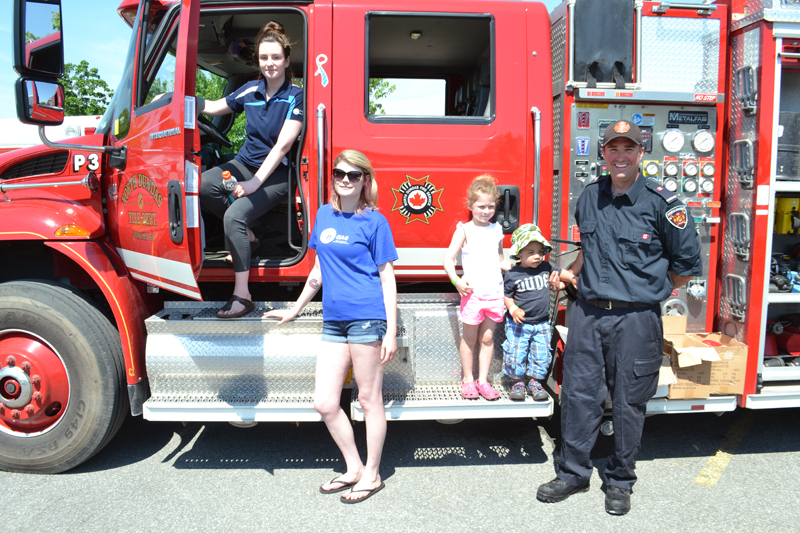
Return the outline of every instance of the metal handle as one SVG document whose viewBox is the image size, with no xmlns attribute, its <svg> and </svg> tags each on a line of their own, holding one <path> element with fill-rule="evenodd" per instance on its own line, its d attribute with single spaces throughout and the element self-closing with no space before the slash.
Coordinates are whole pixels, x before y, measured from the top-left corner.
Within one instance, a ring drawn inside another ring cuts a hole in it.
<svg viewBox="0 0 800 533">
<path fill-rule="evenodd" d="M 94 172 L 90 172 L 86 177 L 79 181 L 71 181 L 44 183 L 42 183 L 9 184 L 0 180 L 0 192 L 5 192 L 14 190 L 33 189 L 48 188 L 80 185 L 88 189 L 92 192 L 96 192 L 99 188 L 99 180 Z"/>
<path fill-rule="evenodd" d="M 180 183 L 176 180 L 172 180 L 168 182 L 168 199 L 169 221 L 170 238 L 174 244 L 182 244 L 184 239 L 183 218 L 183 208 L 182 204 L 183 200 Z"/>
<path fill-rule="evenodd" d="M 534 144 L 535 156 L 534 179 L 534 195 L 533 218 L 533 223 L 538 225 L 539 203 L 540 181 L 540 166 L 541 144 L 541 136 L 540 132 L 541 114 L 537 107 L 531 107 L 531 114 L 533 115 L 534 127 Z"/>
<path fill-rule="evenodd" d="M 323 205 L 323 196 L 324 174 L 323 166 L 324 164 L 324 140 L 325 104 L 319 103 L 317 110 L 317 154 L 318 176 L 318 208 Z"/>
<path fill-rule="evenodd" d="M 783 58 L 794 59 L 800 59 L 800 53 L 796 53 L 779 51 L 777 55 Z"/>
<path fill-rule="evenodd" d="M 665 13 L 670 9 L 679 9 L 696 10 L 698 15 L 708 15 L 717 10 L 718 6 L 714 5 L 700 4 L 680 3 L 662 2 L 659 6 L 653 6 L 652 12 L 661 14 Z"/>
</svg>

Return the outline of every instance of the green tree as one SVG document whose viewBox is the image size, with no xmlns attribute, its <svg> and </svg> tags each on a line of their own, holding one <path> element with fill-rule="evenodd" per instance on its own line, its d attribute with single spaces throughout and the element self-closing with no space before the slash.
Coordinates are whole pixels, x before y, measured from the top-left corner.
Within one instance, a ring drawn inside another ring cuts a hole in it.
<svg viewBox="0 0 800 533">
<path fill-rule="evenodd" d="M 374 115 L 379 114 L 384 115 L 385 113 L 382 106 L 378 101 L 392 94 L 396 90 L 396 86 L 381 78 L 370 78 L 369 83 L 369 114 Z"/>
<path fill-rule="evenodd" d="M 61 29 L 61 25 L 60 12 L 58 11 L 53 11 L 52 14 L 51 19 L 52 29 L 58 31 L 62 30 Z"/>
<path fill-rule="evenodd" d="M 25 34 L 25 43 L 28 44 L 40 38 L 36 36 L 30 32 L 26 31 Z"/>
<path fill-rule="evenodd" d="M 99 74 L 97 68 L 90 68 L 88 62 L 84 60 L 77 64 L 67 63 L 65 67 L 64 77 L 62 81 L 64 87 L 66 100 L 65 115 L 71 116 L 103 114 L 112 96 L 113 92 Z"/>
<path fill-rule="evenodd" d="M 196 87 L 195 94 L 208 100 L 216 100 L 222 98 L 227 84 L 228 79 L 198 69 L 196 75 Z M 233 147 L 229 148 L 222 147 L 222 153 L 237 153 L 244 143 L 246 138 L 246 130 L 245 132 L 246 121 L 245 114 L 241 113 L 236 118 L 231 128 L 226 134 L 229 140 L 233 143 Z"/>
</svg>

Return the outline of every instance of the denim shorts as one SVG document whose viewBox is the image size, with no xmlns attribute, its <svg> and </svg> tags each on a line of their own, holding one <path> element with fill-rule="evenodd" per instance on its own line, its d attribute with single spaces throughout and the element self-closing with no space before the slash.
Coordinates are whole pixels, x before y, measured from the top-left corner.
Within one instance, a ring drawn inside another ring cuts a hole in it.
<svg viewBox="0 0 800 533">
<path fill-rule="evenodd" d="M 387 322 L 383 320 L 369 319 L 371 320 L 329 321 L 323 321 L 322 336 L 322 341 L 329 342 L 360 344 L 364 344 L 378 341 L 382 341 L 386 333 L 387 326 Z"/>
</svg>

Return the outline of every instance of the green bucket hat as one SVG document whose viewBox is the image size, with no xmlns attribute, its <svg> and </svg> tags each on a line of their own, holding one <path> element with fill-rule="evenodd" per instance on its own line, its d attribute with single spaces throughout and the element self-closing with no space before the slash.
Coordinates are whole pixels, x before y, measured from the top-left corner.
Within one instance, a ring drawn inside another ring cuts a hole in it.
<svg viewBox="0 0 800 533">
<path fill-rule="evenodd" d="M 542 235 L 541 231 L 536 224 L 528 223 L 521 226 L 513 232 L 511 239 L 512 257 L 517 257 L 520 251 L 531 242 L 535 241 L 541 243 L 544 247 L 544 253 L 547 254 L 552 251 L 552 247 L 548 240 Z"/>
</svg>

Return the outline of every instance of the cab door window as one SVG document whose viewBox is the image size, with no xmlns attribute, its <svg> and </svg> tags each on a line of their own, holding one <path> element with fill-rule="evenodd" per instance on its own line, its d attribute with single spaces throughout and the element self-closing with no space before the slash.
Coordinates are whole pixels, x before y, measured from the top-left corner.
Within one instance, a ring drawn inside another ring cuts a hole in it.
<svg viewBox="0 0 800 533">
<path fill-rule="evenodd" d="M 494 119 L 494 18 L 489 15 L 390 13 L 368 13 L 367 18 L 367 81 L 365 89 L 365 116 L 374 122 L 488 124 Z"/>
</svg>

